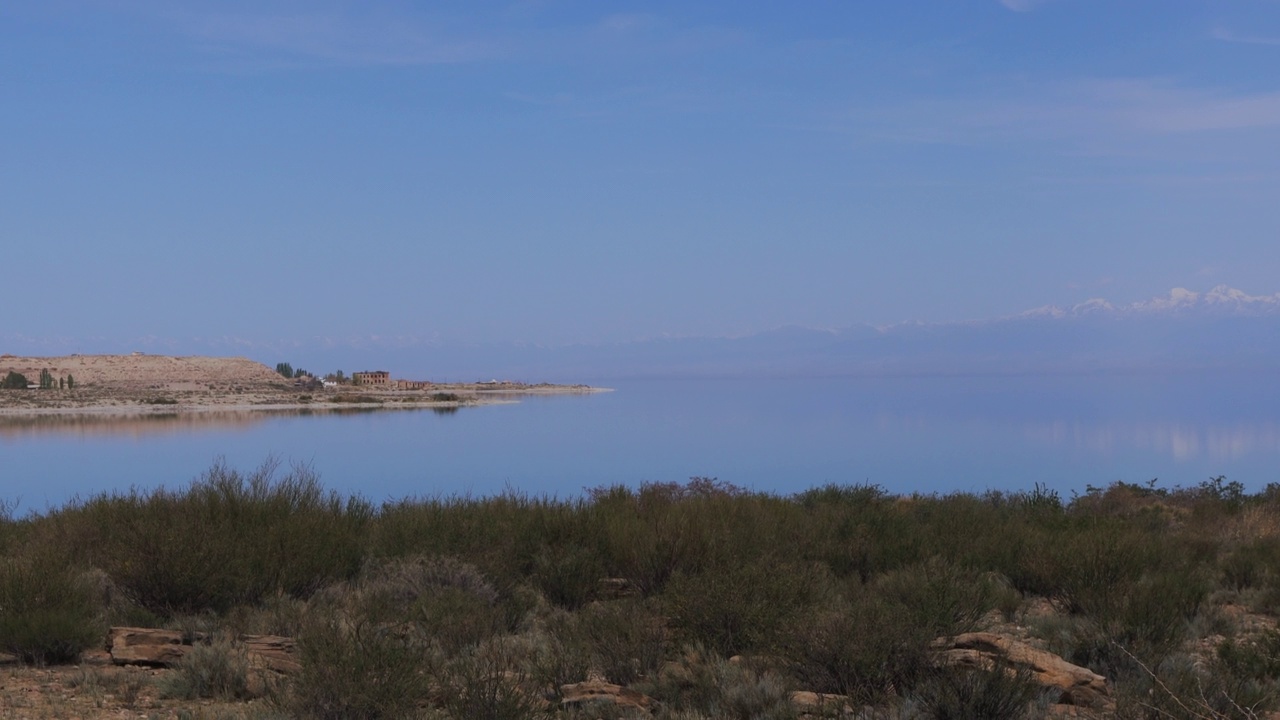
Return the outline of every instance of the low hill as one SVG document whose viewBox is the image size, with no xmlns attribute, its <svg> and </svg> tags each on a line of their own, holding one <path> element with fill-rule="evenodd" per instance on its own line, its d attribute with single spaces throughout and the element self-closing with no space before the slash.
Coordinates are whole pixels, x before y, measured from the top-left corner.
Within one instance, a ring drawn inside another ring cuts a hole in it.
<svg viewBox="0 0 1280 720">
<path fill-rule="evenodd" d="M 125 355 L 75 355 L 55 357 L 23 357 L 0 354 L 0 377 L 11 371 L 21 373 L 34 382 L 45 368 L 58 378 L 72 375 L 79 386 L 123 391 L 146 390 L 165 390 L 178 391 L 233 387 L 256 389 L 277 386 L 285 380 L 278 374 L 263 364 L 244 358 L 189 356 L 181 357 L 138 354 Z"/>
</svg>

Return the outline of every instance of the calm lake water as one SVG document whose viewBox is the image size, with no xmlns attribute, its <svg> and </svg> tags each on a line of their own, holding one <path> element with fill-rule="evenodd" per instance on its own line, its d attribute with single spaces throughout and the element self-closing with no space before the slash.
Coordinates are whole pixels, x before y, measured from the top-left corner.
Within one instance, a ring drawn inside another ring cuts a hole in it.
<svg viewBox="0 0 1280 720">
<path fill-rule="evenodd" d="M 43 418 L 37 421 L 0 420 L 0 497 L 21 502 L 19 512 L 44 509 L 76 496 L 107 490 L 186 484 L 222 457 L 232 467 L 251 470 L 269 457 L 312 466 L 327 487 L 379 500 L 438 494 L 492 494 L 509 488 L 533 494 L 572 496 L 589 487 L 708 476 L 760 490 L 789 493 L 825 483 L 876 483 L 896 493 L 1028 489 L 1039 483 L 1066 493 L 1119 480 L 1190 485 L 1221 474 L 1254 490 L 1280 480 L 1280 374 L 1181 376 L 1012 377 L 768 380 L 637 380 L 597 382 L 616 390 L 596 395 L 524 398 L 517 404 L 462 409 L 456 412 L 390 411 L 336 415 L 234 414 L 105 422 Z"/>
</svg>

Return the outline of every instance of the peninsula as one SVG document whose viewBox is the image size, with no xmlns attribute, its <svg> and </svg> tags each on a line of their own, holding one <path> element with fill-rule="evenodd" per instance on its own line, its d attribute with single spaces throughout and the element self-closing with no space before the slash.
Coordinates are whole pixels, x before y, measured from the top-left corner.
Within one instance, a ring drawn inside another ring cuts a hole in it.
<svg viewBox="0 0 1280 720">
<path fill-rule="evenodd" d="M 244 358 L 193 356 L 169 356 L 135 353 L 128 355 L 74 355 L 54 357 L 0 356 L 0 416 L 83 413 L 123 415 L 238 410 L 447 408 L 509 402 L 520 395 L 583 394 L 600 390 L 584 385 L 560 385 L 497 381 L 469 383 L 443 383 L 392 380 L 387 373 L 355 373 L 356 381 L 343 377 L 341 382 L 326 382 L 303 372 L 289 378 L 263 364 Z M 372 376 L 374 381 L 359 382 Z"/>
</svg>

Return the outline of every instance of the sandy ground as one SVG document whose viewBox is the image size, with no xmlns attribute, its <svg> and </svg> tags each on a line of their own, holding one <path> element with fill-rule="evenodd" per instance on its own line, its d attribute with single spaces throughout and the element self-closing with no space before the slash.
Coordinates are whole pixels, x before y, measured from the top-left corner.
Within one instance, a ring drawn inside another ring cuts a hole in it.
<svg viewBox="0 0 1280 720">
<path fill-rule="evenodd" d="M 256 709 L 265 705 L 264 701 L 243 702 L 195 701 L 166 699 L 160 689 L 165 676 L 174 670 L 113 666 L 106 652 L 94 651 L 86 654 L 79 664 L 40 668 L 22 665 L 13 657 L 0 654 L 0 717 L 36 720 L 70 719 L 83 720 L 150 719 L 179 720 L 185 718 L 203 718 L 225 720 L 253 717 Z"/>
<path fill-rule="evenodd" d="M 337 388 L 312 388 L 282 377 L 267 366 L 244 358 L 180 357 L 135 354 L 131 355 L 75 355 L 59 357 L 20 357 L 0 354 L 0 377 L 18 371 L 34 383 L 46 369 L 57 379 L 74 377 L 74 388 L 39 390 L 0 390 L 0 418 L 55 416 L 108 417 L 213 413 L 328 411 L 383 409 L 443 408 L 509 402 L 520 395 L 583 394 L 600 391 L 589 386 L 511 383 L 431 384 L 420 390 L 397 390 L 345 385 Z"/>
</svg>

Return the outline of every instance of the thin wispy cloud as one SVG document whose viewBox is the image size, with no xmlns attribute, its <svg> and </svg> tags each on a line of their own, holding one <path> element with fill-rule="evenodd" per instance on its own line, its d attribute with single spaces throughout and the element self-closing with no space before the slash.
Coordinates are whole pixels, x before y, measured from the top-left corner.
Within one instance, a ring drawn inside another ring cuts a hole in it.
<svg viewBox="0 0 1280 720">
<path fill-rule="evenodd" d="M 1280 126 L 1280 91 L 1244 92 L 1221 89 L 1184 87 L 1167 80 L 1139 78 L 1084 81 L 1062 89 L 1057 100 L 1051 99 L 1044 109 L 1059 115 L 1066 124 L 1075 121 L 1087 127 L 1108 127 L 1121 130 L 1166 133 L 1221 131 Z"/>
<path fill-rule="evenodd" d="M 604 16 L 582 36 L 563 38 L 572 45 L 579 45 L 581 51 L 597 56 L 610 55 L 640 56 L 656 58 L 690 55 L 720 51 L 741 46 L 751 41 L 751 35 L 742 29 L 733 27 L 702 25 L 684 25 L 662 16 L 639 13 L 623 13 Z"/>
<path fill-rule="evenodd" d="M 1163 78 L 1092 79 L 1048 85 L 1014 82 L 982 97 L 924 98 L 894 106 L 858 108 L 848 114 L 854 125 L 862 124 L 872 137 L 903 142 L 975 145 L 991 141 L 1144 137 L 1148 138 L 1193 133 L 1228 132 L 1280 128 L 1280 90 L 1247 92 L 1229 89 L 1187 87 Z"/>
<path fill-rule="evenodd" d="M 1029 12 L 1043 5 L 1048 0 L 999 0 L 1000 4 L 1012 11 L 1017 12 Z"/>
<path fill-rule="evenodd" d="M 338 3 L 270 4 L 249 4 L 235 10 L 204 9 L 149 0 L 125 0 L 106 4 L 112 13 L 132 17 L 187 39 L 193 49 L 213 58 L 218 67 L 255 68 L 419 66 L 473 62 L 500 56 L 504 53 L 494 35 L 468 34 L 410 6 L 386 6 L 376 9 Z"/>
<path fill-rule="evenodd" d="M 1210 34 L 1213 39 L 1225 42 L 1244 44 L 1280 46 L 1280 36 L 1268 36 L 1246 35 L 1239 34 L 1225 28 L 1219 27 L 1213 30 Z"/>
<path fill-rule="evenodd" d="M 613 32 L 630 32 L 658 28 L 662 22 L 655 16 L 647 14 L 634 14 L 616 14 L 608 16 L 601 20 L 599 27 L 605 30 Z"/>
<path fill-rule="evenodd" d="M 187 18 L 183 24 L 207 49 L 240 54 L 256 54 L 342 66 L 404 66 L 460 63 L 481 60 L 494 55 L 496 50 L 491 44 L 479 41 L 451 39 L 404 17 L 352 17 L 329 13 L 305 13 L 286 15 L 252 14 L 199 16 Z"/>
</svg>

